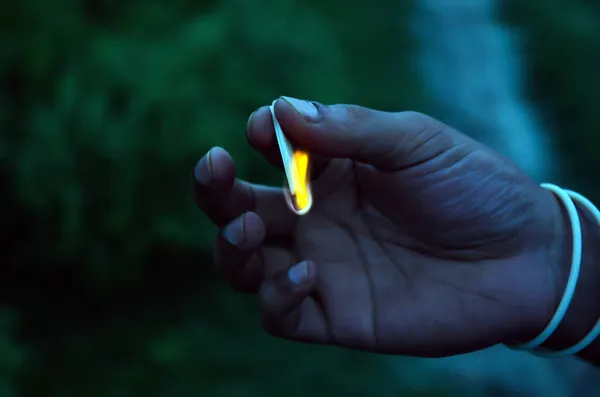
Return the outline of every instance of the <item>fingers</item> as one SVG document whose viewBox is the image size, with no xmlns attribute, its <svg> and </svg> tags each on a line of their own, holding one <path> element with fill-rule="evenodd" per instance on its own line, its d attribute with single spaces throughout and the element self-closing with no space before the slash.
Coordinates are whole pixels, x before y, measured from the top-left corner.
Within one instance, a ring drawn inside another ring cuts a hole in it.
<svg viewBox="0 0 600 397">
<path fill-rule="evenodd" d="M 256 213 L 246 212 L 223 228 L 216 239 L 214 254 L 215 265 L 230 286 L 236 291 L 246 293 L 257 293 L 261 284 L 267 279 L 291 266 L 294 261 L 292 253 L 287 249 L 275 246 L 265 246 L 266 229 L 262 220 Z"/>
<path fill-rule="evenodd" d="M 217 240 L 215 259 L 218 267 L 232 288 L 240 292 L 249 293 L 259 293 L 263 326 L 267 331 L 276 336 L 299 341 L 325 342 L 330 339 L 325 315 L 311 294 L 315 287 L 317 280 L 316 268 L 313 262 L 307 261 L 291 266 L 291 253 L 277 248 L 262 248 L 261 244 L 265 236 L 264 226 L 256 214 L 249 212 L 236 219 L 223 229 Z"/>
<path fill-rule="evenodd" d="M 228 153 L 223 149 L 219 147 L 214 147 L 206 155 L 202 157 L 193 169 L 192 183 L 194 199 L 198 207 L 218 226 L 222 226 L 231 220 L 233 214 L 223 208 L 223 198 L 230 196 L 235 180 L 236 171 L 235 166 Z M 247 207 L 252 203 L 237 203 L 241 206 Z"/>
<path fill-rule="evenodd" d="M 327 321 L 314 298 L 310 296 L 317 282 L 317 275 L 315 263 L 308 261 L 304 261 L 286 270 L 280 272 L 266 281 L 260 288 L 260 300 L 263 326 L 269 333 L 282 338 L 300 341 L 323 342 L 329 340 Z"/>
<path fill-rule="evenodd" d="M 276 236 L 287 234 L 293 226 L 294 216 L 288 208 L 281 189 L 253 184 L 237 179 L 234 162 L 226 151 L 218 146 L 210 150 L 197 164 L 194 169 L 192 181 L 194 198 L 197 205 L 219 228 L 223 228 L 233 220 L 248 211 L 253 211 L 261 218 L 266 228 L 267 234 Z"/>
<path fill-rule="evenodd" d="M 282 96 L 275 105 L 277 118 L 286 134 L 293 142 L 314 154 L 334 158 L 348 158 L 372 165 L 382 170 L 391 171 L 406 168 L 433 158 L 450 149 L 462 140 L 467 138 L 436 120 L 425 115 L 414 112 L 402 112 L 394 113 L 378 111 L 354 105 L 335 105 L 329 106 Z M 267 142 L 265 137 L 259 138 L 259 132 L 253 131 L 255 142 Z M 260 123 L 265 123 L 263 114 L 257 115 Z"/>
<path fill-rule="evenodd" d="M 218 235 L 215 246 L 215 264 L 225 279 L 235 291 L 246 293 L 257 293 L 264 276 L 264 263 L 258 249 L 265 239 L 266 233 L 264 223 L 258 215 L 252 212 L 247 212 L 230 222 Z"/>
</svg>

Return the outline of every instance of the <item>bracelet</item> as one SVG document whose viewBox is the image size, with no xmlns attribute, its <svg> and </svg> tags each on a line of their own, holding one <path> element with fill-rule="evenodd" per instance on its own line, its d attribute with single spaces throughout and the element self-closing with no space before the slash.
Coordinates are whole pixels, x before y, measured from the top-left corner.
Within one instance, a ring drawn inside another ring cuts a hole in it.
<svg viewBox="0 0 600 397">
<path fill-rule="evenodd" d="M 580 220 L 577 210 L 573 201 L 577 202 L 591 213 L 599 225 L 600 223 L 600 212 L 592 202 L 580 194 L 570 190 L 564 190 L 555 185 L 549 184 L 542 184 L 541 186 L 551 191 L 560 199 L 567 210 L 569 216 L 572 229 L 573 243 L 573 251 L 571 268 L 565 292 L 555 313 L 547 327 L 535 338 L 529 342 L 511 348 L 517 350 L 527 350 L 535 355 L 545 357 L 561 357 L 575 354 L 587 348 L 600 334 L 600 318 L 590 332 L 574 345 L 568 348 L 558 351 L 552 351 L 538 347 L 542 344 L 555 332 L 565 315 L 572 299 L 579 276 L 582 256 L 582 233 Z"/>
<path fill-rule="evenodd" d="M 599 319 L 589 333 L 585 336 L 577 343 L 570 347 L 560 351 L 551 351 L 543 349 L 538 349 L 532 352 L 533 354 L 544 357 L 562 357 L 576 354 L 588 347 L 600 334 L 600 319 Z M 564 190 L 571 198 L 577 202 L 592 214 L 598 224 L 600 224 L 600 210 L 589 200 L 580 194 L 576 192 L 568 190 Z"/>
<path fill-rule="evenodd" d="M 569 216 L 572 229 L 572 236 L 573 240 L 572 247 L 572 259 L 571 268 L 565 291 L 557 309 L 546 328 L 534 339 L 526 343 L 510 347 L 515 350 L 528 350 L 533 351 L 546 341 L 556 330 L 563 319 L 571 302 L 579 276 L 582 256 L 582 233 L 579 215 L 571 197 L 561 188 L 552 184 L 541 184 L 542 187 L 552 192 L 561 200 L 567 211 Z"/>
</svg>

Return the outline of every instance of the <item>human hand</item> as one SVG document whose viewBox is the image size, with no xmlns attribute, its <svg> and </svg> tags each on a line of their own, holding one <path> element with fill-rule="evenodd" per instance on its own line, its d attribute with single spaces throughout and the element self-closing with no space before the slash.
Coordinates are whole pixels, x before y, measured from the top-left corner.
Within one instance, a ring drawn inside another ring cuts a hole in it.
<svg viewBox="0 0 600 397">
<path fill-rule="evenodd" d="M 551 193 L 543 189 L 508 160 L 478 142 L 427 116 L 412 112 L 387 113 L 350 105 L 328 106 L 290 99 L 277 100 L 275 107 L 277 118 L 290 141 L 314 155 L 313 208 L 306 216 L 297 217 L 288 208 L 281 189 L 256 185 L 237 179 L 233 160 L 223 148 L 212 148 L 194 168 L 194 194 L 198 207 L 221 229 L 215 245 L 215 262 L 231 286 L 237 291 L 259 294 L 264 329 L 277 336 L 291 340 L 335 345 L 383 353 L 436 357 L 469 352 L 500 343 L 532 338 L 544 328 L 560 300 L 564 284 L 557 261 L 561 232 L 559 205 Z M 269 108 L 265 106 L 254 113 L 248 123 L 247 134 L 250 145 L 275 166 L 282 167 Z"/>
</svg>

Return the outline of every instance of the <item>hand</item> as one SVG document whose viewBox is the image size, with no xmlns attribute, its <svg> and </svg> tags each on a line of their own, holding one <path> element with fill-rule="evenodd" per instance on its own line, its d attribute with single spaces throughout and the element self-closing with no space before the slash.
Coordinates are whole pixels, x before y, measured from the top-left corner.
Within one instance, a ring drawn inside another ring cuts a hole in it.
<svg viewBox="0 0 600 397">
<path fill-rule="evenodd" d="M 413 112 L 388 113 L 349 105 L 329 106 L 286 98 L 277 100 L 274 111 L 290 141 L 315 155 L 313 190 L 314 205 L 310 213 L 299 218 L 287 208 L 281 189 L 256 185 L 237 179 L 233 160 L 223 148 L 213 148 L 194 168 L 194 195 L 198 206 L 222 230 L 216 240 L 215 262 L 234 290 L 259 294 L 264 328 L 274 335 L 291 340 L 329 344 L 376 352 L 431 357 L 464 353 L 500 343 L 533 338 L 545 327 L 563 294 L 564 281 L 557 263 L 557 240 L 561 210 L 553 194 L 539 187 L 510 161 L 477 142 L 430 117 Z M 247 129 L 248 142 L 270 162 L 282 167 L 268 107 L 262 107 L 250 118 Z"/>
</svg>

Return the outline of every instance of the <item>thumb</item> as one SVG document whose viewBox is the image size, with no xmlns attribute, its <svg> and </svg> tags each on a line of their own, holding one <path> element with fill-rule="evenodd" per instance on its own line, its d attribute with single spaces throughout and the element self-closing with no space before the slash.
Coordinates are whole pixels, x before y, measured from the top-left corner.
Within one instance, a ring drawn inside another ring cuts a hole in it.
<svg viewBox="0 0 600 397">
<path fill-rule="evenodd" d="M 393 171 L 408 168 L 434 159 L 469 139 L 464 135 L 436 120 L 423 114 L 410 111 L 394 113 L 374 110 L 354 105 L 326 105 L 282 96 L 275 104 L 275 112 L 283 130 L 293 143 L 316 155 L 333 158 L 347 158 L 373 166 L 384 171 Z"/>
</svg>

